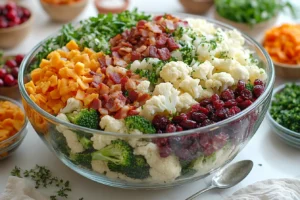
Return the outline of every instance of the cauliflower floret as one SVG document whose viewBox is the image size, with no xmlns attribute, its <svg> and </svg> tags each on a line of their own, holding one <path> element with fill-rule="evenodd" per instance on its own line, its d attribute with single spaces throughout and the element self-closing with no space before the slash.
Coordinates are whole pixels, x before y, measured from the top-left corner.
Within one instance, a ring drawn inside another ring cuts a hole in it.
<svg viewBox="0 0 300 200">
<path fill-rule="evenodd" d="M 63 121 L 68 122 L 69 122 L 68 118 L 67 117 L 64 113 L 60 113 L 55 117 Z M 61 133 L 66 130 L 68 130 L 68 128 L 66 126 L 62 125 L 57 125 L 56 127 L 57 131 Z"/>
<path fill-rule="evenodd" d="M 194 64 L 192 67 L 193 70 L 192 75 L 193 78 L 197 78 L 202 80 L 206 80 L 210 78 L 211 78 L 213 70 L 214 70 L 214 66 L 212 66 L 212 65 L 209 61 L 205 61 L 205 62 L 199 65 L 198 63 Z"/>
<path fill-rule="evenodd" d="M 64 130 L 62 133 L 66 139 L 67 144 L 71 150 L 71 153 L 79 153 L 84 151 L 83 145 L 78 141 L 77 134 L 70 130 Z"/>
<path fill-rule="evenodd" d="M 152 69 L 152 64 L 154 64 L 160 61 L 158 60 L 160 59 L 154 58 L 149 58 L 147 59 L 143 59 L 141 62 L 137 60 L 132 63 L 130 67 L 131 72 L 132 71 L 136 71 L 138 69 Z"/>
<path fill-rule="evenodd" d="M 215 68 L 215 71 L 218 72 L 225 72 L 229 73 L 230 71 L 230 70 L 233 60 L 231 59 L 215 58 L 215 57 L 210 60 L 212 64 Z"/>
<path fill-rule="evenodd" d="M 233 63 L 233 64 L 230 69 L 230 73 L 231 75 L 234 79 L 236 83 L 240 80 L 242 80 L 246 82 L 248 81 L 249 77 L 249 73 L 246 67 L 242 66 L 241 64 L 236 61 L 234 62 Z"/>
<path fill-rule="evenodd" d="M 127 133 L 127 128 L 126 130 L 125 122 L 122 120 L 115 119 L 115 118 L 108 115 L 102 117 L 99 124 L 102 130 L 109 132 L 122 133 Z"/>
<path fill-rule="evenodd" d="M 241 33 L 235 29 L 233 30 L 227 31 L 226 34 L 228 38 L 228 40 L 227 40 L 231 47 L 232 46 L 234 47 L 243 46 L 245 42 L 245 40 Z"/>
<path fill-rule="evenodd" d="M 62 113 L 71 113 L 71 112 L 80 110 L 82 108 L 83 104 L 81 101 L 74 98 L 69 98 L 67 101 L 67 105 L 62 109 L 59 111 Z"/>
<path fill-rule="evenodd" d="M 100 126 L 104 131 L 118 133 L 126 133 L 128 132 L 124 122 L 123 120 L 118 120 L 108 115 L 105 115 L 101 120 L 99 124 Z M 116 138 L 118 137 L 106 135 L 94 134 L 92 138 L 91 139 L 93 142 L 93 147 L 98 150 L 112 143 L 110 142 L 119 138 Z"/>
<path fill-rule="evenodd" d="M 188 18 L 185 20 L 187 20 L 190 26 L 195 32 L 202 34 L 204 33 L 205 34 L 214 34 L 216 31 L 216 29 L 213 24 L 206 21 L 207 20 L 199 19 Z"/>
<path fill-rule="evenodd" d="M 92 160 L 91 165 L 93 170 L 99 173 L 103 174 L 108 172 L 109 171 L 110 171 L 106 163 L 107 162 L 105 162 L 101 160 Z"/>
<path fill-rule="evenodd" d="M 170 62 L 165 65 L 160 72 L 160 76 L 164 81 L 173 83 L 176 88 L 177 88 L 179 83 L 192 72 L 192 67 L 191 69 L 188 65 L 181 61 L 176 61 L 178 62 L 171 61 L 173 62 Z"/>
<path fill-rule="evenodd" d="M 226 89 L 234 84 L 234 80 L 230 74 L 225 72 L 219 72 L 221 73 L 217 73 L 213 74 L 211 79 L 207 80 L 205 84 L 206 88 L 209 88 L 222 91 Z"/>
<path fill-rule="evenodd" d="M 214 93 L 214 91 L 213 90 L 209 88 L 210 89 L 204 89 L 201 94 L 201 99 L 210 98 Z"/>
<path fill-rule="evenodd" d="M 177 157 L 171 155 L 165 158 L 160 157 L 159 153 L 158 148 L 155 143 L 150 143 L 145 146 L 135 148 L 134 153 L 136 155 L 143 155 L 147 161 L 150 167 L 150 173 L 151 179 L 152 181 L 163 182 L 170 182 L 175 180 L 181 173 L 181 166 L 179 161 Z"/>
<path fill-rule="evenodd" d="M 179 99 L 177 103 L 176 108 L 177 112 L 181 112 L 188 109 L 193 105 L 197 103 L 189 93 L 184 93 L 180 95 L 179 94 Z"/>
<path fill-rule="evenodd" d="M 149 120 L 153 120 L 152 119 L 156 113 L 167 112 L 171 114 L 176 112 L 176 105 L 178 101 L 178 96 L 180 92 L 174 88 L 172 84 L 170 83 L 161 83 L 155 87 L 153 94 L 154 96 L 148 100 L 146 102 L 143 106 L 142 111 L 141 109 L 140 115 L 144 117 Z"/>
<path fill-rule="evenodd" d="M 149 93 L 150 82 L 146 80 L 142 81 L 137 85 L 136 91 L 139 93 Z"/>
<path fill-rule="evenodd" d="M 185 92 L 189 93 L 194 99 L 197 99 L 201 97 L 201 93 L 203 89 L 201 85 L 199 85 L 200 81 L 199 79 L 194 79 L 190 77 L 186 77 L 179 85 L 179 89 L 180 89 Z"/>
<path fill-rule="evenodd" d="M 140 138 L 134 139 L 128 138 L 127 140 L 130 146 L 135 147 L 141 144 L 139 144 Z M 133 130 L 129 132 L 131 133 L 128 134 L 135 135 L 142 135 L 144 134 L 140 131 L 136 129 Z"/>
<path fill-rule="evenodd" d="M 264 69 L 260 68 L 257 66 L 251 65 L 253 66 L 246 66 L 246 67 L 248 70 L 250 76 L 249 78 L 251 83 L 252 83 L 256 80 L 254 79 L 259 79 L 263 81 L 265 81 L 267 79 L 267 75 Z"/>
</svg>

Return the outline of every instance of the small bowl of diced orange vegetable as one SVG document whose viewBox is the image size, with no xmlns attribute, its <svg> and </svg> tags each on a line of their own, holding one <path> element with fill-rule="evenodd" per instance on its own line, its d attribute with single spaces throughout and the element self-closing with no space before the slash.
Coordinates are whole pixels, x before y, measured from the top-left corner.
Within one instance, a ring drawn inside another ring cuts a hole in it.
<svg viewBox="0 0 300 200">
<path fill-rule="evenodd" d="M 16 101 L 6 97 L 2 96 L 0 96 L 0 160 L 1 160 L 9 156 L 19 147 L 27 133 L 27 127 L 28 121 L 20 104 Z"/>
<path fill-rule="evenodd" d="M 67 22 L 71 21 L 77 17 L 83 11 L 86 6 L 88 2 L 88 0 L 40 0 L 40 2 L 44 10 L 49 16 L 52 20 L 60 22 Z"/>
<path fill-rule="evenodd" d="M 300 78 L 300 24 L 283 24 L 272 28 L 266 32 L 263 42 L 264 47 L 271 57 L 273 61 L 276 71 L 276 75 L 280 76 L 284 78 L 290 78 L 295 79 Z"/>
</svg>

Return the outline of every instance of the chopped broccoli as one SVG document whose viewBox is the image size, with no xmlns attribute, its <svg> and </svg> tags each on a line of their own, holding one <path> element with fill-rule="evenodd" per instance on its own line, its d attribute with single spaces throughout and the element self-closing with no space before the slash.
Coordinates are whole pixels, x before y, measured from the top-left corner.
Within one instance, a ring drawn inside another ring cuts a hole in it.
<svg viewBox="0 0 300 200">
<path fill-rule="evenodd" d="M 182 176 L 186 176 L 185 177 L 194 175 L 197 171 L 196 170 L 192 168 L 192 161 L 188 161 L 180 160 L 180 163 L 182 167 L 181 174 Z"/>
<path fill-rule="evenodd" d="M 84 149 L 88 150 L 93 148 L 93 141 L 92 143 L 91 138 L 93 135 L 89 133 L 81 132 L 76 132 L 77 136 L 79 142 L 83 145 Z"/>
<path fill-rule="evenodd" d="M 247 87 L 245 88 L 252 92 L 254 87 L 250 82 L 248 83 L 247 83 L 245 87 Z"/>
<path fill-rule="evenodd" d="M 107 146 L 103 148 L 98 151 L 92 153 L 92 159 L 95 160 L 99 160 L 108 161 L 108 165 L 109 167 L 112 163 L 113 164 L 119 167 L 126 167 L 130 166 L 133 162 L 133 157 L 134 157 L 132 148 L 126 141 L 118 139 L 119 140 L 113 140 L 110 145 Z"/>
<path fill-rule="evenodd" d="M 83 109 L 78 112 L 76 111 L 72 113 L 65 115 L 68 117 L 69 121 L 77 125 L 93 129 L 97 129 L 99 125 L 99 116 L 96 110 L 94 109 L 90 109 L 84 108 L 86 109 Z"/>
<path fill-rule="evenodd" d="M 54 148 L 56 149 L 66 156 L 69 156 L 71 150 L 67 144 L 67 143 L 66 139 L 64 135 L 58 131 L 57 131 L 55 127 L 52 127 L 50 131 L 49 131 L 51 134 L 52 139 Z"/>
<path fill-rule="evenodd" d="M 130 130 L 137 129 L 143 133 L 150 134 L 156 133 L 156 131 L 151 122 L 147 120 L 144 117 L 136 115 L 134 116 L 129 116 L 125 118 L 125 123 L 126 127 Z"/>
<path fill-rule="evenodd" d="M 131 178 L 138 179 L 144 179 L 150 176 L 149 169 L 150 171 L 150 167 L 146 160 L 143 156 L 139 155 L 134 157 L 134 163 L 129 167 L 125 169 L 124 170 L 124 174 L 129 177 Z"/>
<path fill-rule="evenodd" d="M 88 152 L 89 153 L 84 152 L 82 153 L 70 154 L 70 160 L 74 162 L 76 164 L 78 164 L 88 168 L 91 168 L 92 154 Z"/>
</svg>

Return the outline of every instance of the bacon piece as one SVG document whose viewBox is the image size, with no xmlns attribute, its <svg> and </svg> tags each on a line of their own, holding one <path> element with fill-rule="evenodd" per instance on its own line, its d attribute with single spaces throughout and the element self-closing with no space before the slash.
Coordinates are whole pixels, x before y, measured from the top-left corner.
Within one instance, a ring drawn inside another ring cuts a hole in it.
<svg viewBox="0 0 300 200">
<path fill-rule="evenodd" d="M 145 28 L 145 24 L 148 22 L 144 20 L 140 20 L 137 24 L 137 28 L 140 29 L 144 29 Z"/>
<path fill-rule="evenodd" d="M 149 99 L 150 99 L 151 96 L 149 94 L 145 93 L 143 94 L 139 94 L 139 96 L 137 100 L 141 106 L 142 105 L 146 103 L 145 102 Z"/>
<path fill-rule="evenodd" d="M 122 85 L 120 84 L 117 84 L 113 85 L 110 89 L 110 93 L 114 93 L 115 92 L 123 90 L 122 89 Z"/>
<path fill-rule="evenodd" d="M 109 114 L 107 109 L 103 108 L 99 108 L 98 110 L 99 112 L 102 116 L 107 115 Z"/>
<path fill-rule="evenodd" d="M 134 80 L 130 79 L 129 78 L 125 85 L 125 89 L 129 91 L 131 90 L 135 90 L 136 88 L 136 84 Z"/>
<path fill-rule="evenodd" d="M 149 49 L 149 56 L 154 58 L 158 58 L 158 56 L 157 51 L 158 51 L 156 47 L 154 46 L 150 46 L 148 47 Z"/>
<path fill-rule="evenodd" d="M 131 61 L 140 60 L 142 59 L 142 57 L 141 53 L 140 53 L 136 51 L 134 51 L 133 53 L 132 51 L 131 57 Z"/>
<path fill-rule="evenodd" d="M 162 33 L 162 31 L 157 24 L 156 24 L 152 22 L 153 23 L 149 22 L 144 25 L 147 26 L 149 29 L 150 30 L 155 33 Z"/>
<path fill-rule="evenodd" d="M 114 116 L 114 118 L 118 119 L 122 119 L 128 116 L 127 115 L 127 114 L 129 110 L 129 106 L 125 106 L 119 110 Z"/>
<path fill-rule="evenodd" d="M 100 99 L 95 98 L 91 103 L 90 106 L 90 108 L 97 110 L 101 108 L 102 107 L 102 103 Z"/>
<path fill-rule="evenodd" d="M 140 53 L 144 52 L 147 48 L 147 46 L 144 45 L 140 46 L 140 47 L 135 50 Z"/>
<path fill-rule="evenodd" d="M 102 95 L 110 93 L 109 92 L 109 88 L 106 84 L 102 83 L 101 83 L 98 85 L 99 89 L 99 94 Z"/>
<path fill-rule="evenodd" d="M 98 62 L 100 63 L 100 67 L 107 67 L 106 62 L 106 60 L 104 56 L 102 56 L 98 58 Z"/>
<path fill-rule="evenodd" d="M 125 98 L 122 94 L 122 92 L 116 92 L 114 93 L 110 95 L 109 94 L 109 98 L 106 104 L 105 105 L 105 109 L 106 107 L 109 112 L 115 112 L 119 110 L 120 109 L 125 106 L 126 100 L 126 96 Z"/>
<path fill-rule="evenodd" d="M 132 102 L 136 101 L 139 95 L 139 93 L 135 92 L 137 91 L 131 90 L 128 94 L 128 99 Z"/>
<path fill-rule="evenodd" d="M 137 110 L 133 109 L 131 110 L 129 110 L 127 114 L 127 116 L 129 116 L 138 115 L 139 113 Z"/>
<path fill-rule="evenodd" d="M 162 34 L 160 35 L 159 36 L 156 42 L 156 47 L 160 48 L 164 47 L 167 41 L 168 37 L 166 35 Z"/>
<path fill-rule="evenodd" d="M 169 20 L 165 20 L 166 26 L 166 27 L 169 31 L 173 31 L 175 28 L 173 21 Z"/>
<path fill-rule="evenodd" d="M 110 72 L 109 75 L 109 77 L 114 83 L 119 84 L 121 82 L 121 78 L 122 78 L 120 75 L 120 74 L 114 72 Z"/>
<path fill-rule="evenodd" d="M 161 60 L 169 60 L 171 56 L 170 51 L 166 48 L 161 48 L 163 49 L 158 49 L 158 54 Z"/>
<path fill-rule="evenodd" d="M 173 38 L 168 38 L 167 41 L 167 45 L 169 50 L 172 51 L 173 51 L 179 48 L 179 45 L 175 42 Z"/>
</svg>

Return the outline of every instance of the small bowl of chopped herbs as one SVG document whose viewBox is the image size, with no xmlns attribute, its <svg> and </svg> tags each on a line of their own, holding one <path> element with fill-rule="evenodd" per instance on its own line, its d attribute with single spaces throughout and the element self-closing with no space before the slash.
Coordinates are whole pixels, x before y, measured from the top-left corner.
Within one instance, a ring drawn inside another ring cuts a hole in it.
<svg viewBox="0 0 300 200">
<path fill-rule="evenodd" d="M 244 1 L 236 0 L 215 0 L 215 10 L 214 15 L 215 19 L 231 25 L 243 31 L 252 36 L 257 35 L 257 31 L 262 32 L 267 29 L 271 27 L 277 20 L 278 14 L 286 8 L 290 9 L 292 13 L 294 12 L 293 7 L 290 3 L 277 0 L 242 0 Z"/>
<path fill-rule="evenodd" d="M 267 115 L 269 119 L 270 124 L 276 134 L 282 139 L 289 144 L 296 146 L 300 148 L 300 89 L 300 83 L 287 83 L 280 86 L 274 89 L 273 96 L 270 108 Z"/>
</svg>

